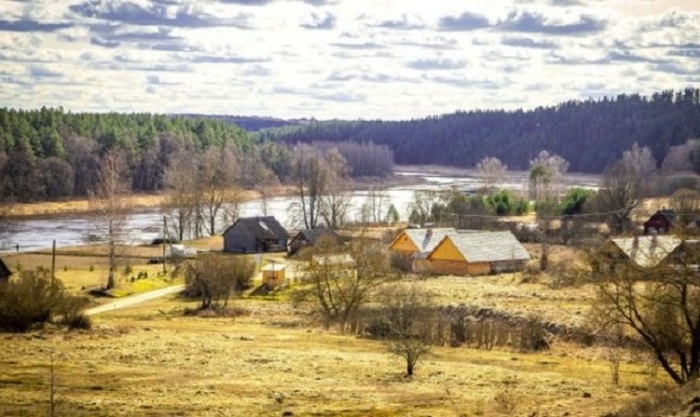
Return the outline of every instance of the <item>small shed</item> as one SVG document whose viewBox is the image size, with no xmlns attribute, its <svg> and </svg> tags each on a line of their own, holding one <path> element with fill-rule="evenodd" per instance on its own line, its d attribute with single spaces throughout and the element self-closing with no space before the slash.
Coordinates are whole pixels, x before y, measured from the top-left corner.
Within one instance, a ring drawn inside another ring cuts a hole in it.
<svg viewBox="0 0 700 417">
<path fill-rule="evenodd" d="M 2 259 L 0 259 L 0 282 L 8 281 L 12 273 Z"/>
<path fill-rule="evenodd" d="M 240 218 L 223 233 L 224 241 L 224 252 L 246 253 L 283 252 L 287 250 L 287 244 L 289 236 L 285 228 L 272 216 L 266 216 L 264 217 L 250 217 Z"/>
<path fill-rule="evenodd" d="M 650 235 L 654 234 L 657 235 L 663 235 L 667 233 L 671 229 L 673 221 L 675 218 L 675 213 L 671 210 L 663 209 L 658 211 L 649 218 L 644 224 L 644 235 Z"/>
<path fill-rule="evenodd" d="M 262 268 L 262 282 L 272 287 L 277 287 L 283 285 L 286 281 L 286 269 L 287 265 L 282 263 L 277 263 L 273 262 L 266 265 Z"/>
<path fill-rule="evenodd" d="M 300 250 L 306 247 L 313 247 L 320 239 L 324 238 L 333 239 L 336 243 L 339 241 L 339 237 L 335 231 L 328 229 L 319 228 L 315 229 L 300 230 L 289 242 L 288 247 L 288 255 L 294 255 Z"/>
</svg>

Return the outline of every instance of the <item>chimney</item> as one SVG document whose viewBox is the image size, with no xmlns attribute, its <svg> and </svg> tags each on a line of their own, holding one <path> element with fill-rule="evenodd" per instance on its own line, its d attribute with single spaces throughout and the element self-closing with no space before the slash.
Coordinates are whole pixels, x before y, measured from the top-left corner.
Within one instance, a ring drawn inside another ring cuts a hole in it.
<svg viewBox="0 0 700 417">
<path fill-rule="evenodd" d="M 639 238 L 636 234 L 633 238 L 632 246 L 633 250 L 636 250 L 638 248 L 639 244 Z"/>
<path fill-rule="evenodd" d="M 427 228 L 429 229 L 426 229 L 425 239 L 428 240 L 430 240 L 432 238 L 433 232 L 432 228 Z"/>
</svg>

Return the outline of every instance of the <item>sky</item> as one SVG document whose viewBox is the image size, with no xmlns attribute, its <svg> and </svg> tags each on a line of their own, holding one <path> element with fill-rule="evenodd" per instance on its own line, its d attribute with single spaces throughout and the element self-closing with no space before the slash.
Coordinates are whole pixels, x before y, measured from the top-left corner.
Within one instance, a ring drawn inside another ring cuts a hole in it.
<svg viewBox="0 0 700 417">
<path fill-rule="evenodd" d="M 526 109 L 625 93 L 649 94 L 663 90 L 696 87 L 700 84 L 700 0 L 189 0 L 60 0 L 34 1 L 0 0 L 0 106 L 19 108 L 59 107 L 72 111 L 228 114 L 287 118 L 346 119 L 407 119 L 447 113 L 459 110 Z"/>
</svg>

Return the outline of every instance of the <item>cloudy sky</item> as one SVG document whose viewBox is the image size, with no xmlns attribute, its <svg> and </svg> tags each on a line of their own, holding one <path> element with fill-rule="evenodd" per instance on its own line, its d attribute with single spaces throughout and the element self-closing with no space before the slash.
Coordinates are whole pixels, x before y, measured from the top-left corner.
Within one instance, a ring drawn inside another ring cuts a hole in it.
<svg viewBox="0 0 700 417">
<path fill-rule="evenodd" d="M 59 105 L 69 110 L 207 113 L 288 117 L 404 119 L 470 109 L 526 109 L 568 100 L 636 92 L 646 94 L 665 89 L 679 89 L 700 84 L 700 0 L 224 0 L 192 1 L 162 0 L 58 0 L 34 1 L 0 0 L 0 105 L 24 108 Z"/>
</svg>

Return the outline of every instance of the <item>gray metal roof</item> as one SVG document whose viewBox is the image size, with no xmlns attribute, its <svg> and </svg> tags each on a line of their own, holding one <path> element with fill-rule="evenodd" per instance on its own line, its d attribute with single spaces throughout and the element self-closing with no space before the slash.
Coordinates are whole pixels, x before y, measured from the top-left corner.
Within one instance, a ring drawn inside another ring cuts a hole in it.
<svg viewBox="0 0 700 417">
<path fill-rule="evenodd" d="M 612 239 L 613 243 L 624 253 L 639 266 L 644 267 L 652 267 L 657 265 L 678 247 L 682 243 L 681 239 L 671 235 L 664 235 L 660 236 L 640 236 L 636 237 Z"/>
<path fill-rule="evenodd" d="M 450 233 L 445 237 L 450 239 L 469 263 L 482 262 L 488 262 L 529 260 L 531 257 L 529 253 L 510 231 L 489 231 L 485 232 L 477 231 L 471 231 L 463 233 Z"/>
<path fill-rule="evenodd" d="M 443 238 L 449 233 L 456 233 L 456 229 L 452 228 L 433 228 L 431 229 L 408 229 L 404 230 L 405 234 L 409 237 L 418 248 L 420 253 L 424 253 L 426 254 L 432 251 Z"/>
</svg>

